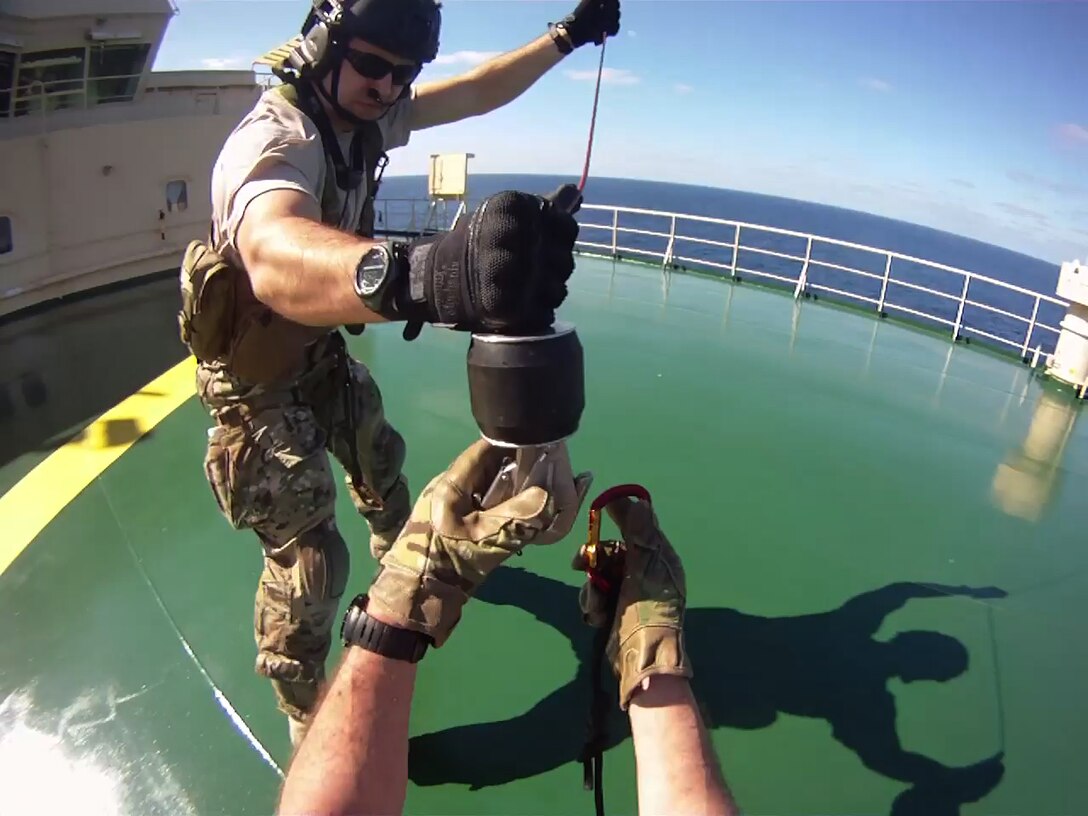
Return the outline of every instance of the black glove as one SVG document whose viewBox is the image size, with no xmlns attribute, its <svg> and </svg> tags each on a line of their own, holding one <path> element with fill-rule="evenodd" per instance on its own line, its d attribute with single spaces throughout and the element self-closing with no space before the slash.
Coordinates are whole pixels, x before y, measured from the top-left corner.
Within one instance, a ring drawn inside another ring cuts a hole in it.
<svg viewBox="0 0 1088 816">
<path fill-rule="evenodd" d="M 567 295 L 566 283 L 574 268 L 573 250 L 579 227 L 572 214 L 580 204 L 580 196 L 567 184 L 547 198 L 510 190 L 487 198 L 469 217 L 461 220 L 453 230 L 411 242 L 404 253 L 407 268 L 396 298 L 398 312 L 410 323 L 405 337 L 414 337 L 420 323 L 446 323 L 459 330 L 525 335 L 547 330 L 554 322 L 555 312 Z"/>
<path fill-rule="evenodd" d="M 568 33 L 573 49 L 591 42 L 598 45 L 602 43 L 605 35 L 615 37 L 619 30 L 620 20 L 620 0 L 581 0 L 574 12 L 562 20 L 561 24 Z"/>
</svg>

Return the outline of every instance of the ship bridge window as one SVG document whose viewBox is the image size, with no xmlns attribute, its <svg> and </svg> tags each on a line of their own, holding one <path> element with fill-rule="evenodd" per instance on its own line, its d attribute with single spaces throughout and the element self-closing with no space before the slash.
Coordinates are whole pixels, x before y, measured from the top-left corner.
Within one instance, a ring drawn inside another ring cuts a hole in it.
<svg viewBox="0 0 1088 816">
<path fill-rule="evenodd" d="M 0 117 L 7 117 L 11 115 L 11 99 L 15 76 L 15 54 L 10 52 L 0 52 Z"/>
<path fill-rule="evenodd" d="M 0 255 L 10 254 L 14 249 L 13 242 L 12 222 L 10 217 L 6 216 L 0 216 Z"/>
<path fill-rule="evenodd" d="M 14 114 L 18 116 L 41 111 L 47 112 L 70 108 L 78 108 L 84 106 L 84 73 L 86 48 L 75 48 L 23 53 L 20 60 L 15 85 L 16 97 Z"/>
<path fill-rule="evenodd" d="M 183 180 L 172 180 L 167 183 L 166 189 L 167 212 L 180 212 L 187 209 L 187 183 Z"/>
<path fill-rule="evenodd" d="M 104 104 L 114 102 L 127 102 L 133 99 L 150 50 L 150 43 L 92 46 L 89 71 L 88 99 L 91 104 Z"/>
</svg>

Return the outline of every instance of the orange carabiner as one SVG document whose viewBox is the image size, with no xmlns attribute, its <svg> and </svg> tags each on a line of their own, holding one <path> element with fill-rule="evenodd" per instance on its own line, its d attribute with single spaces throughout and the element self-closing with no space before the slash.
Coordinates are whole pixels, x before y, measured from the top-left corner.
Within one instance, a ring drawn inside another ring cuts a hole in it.
<svg viewBox="0 0 1088 816">
<path fill-rule="evenodd" d="M 607 489 L 597 496 L 590 505 L 589 514 L 589 527 L 587 540 L 580 550 L 585 560 L 587 577 L 593 585 L 607 593 L 611 592 L 615 584 L 622 580 L 623 570 L 622 560 L 623 548 L 623 541 L 608 540 L 604 542 L 600 541 L 601 514 L 604 507 L 618 498 L 631 497 L 651 501 L 650 495 L 646 488 L 637 484 L 622 484 Z"/>
</svg>

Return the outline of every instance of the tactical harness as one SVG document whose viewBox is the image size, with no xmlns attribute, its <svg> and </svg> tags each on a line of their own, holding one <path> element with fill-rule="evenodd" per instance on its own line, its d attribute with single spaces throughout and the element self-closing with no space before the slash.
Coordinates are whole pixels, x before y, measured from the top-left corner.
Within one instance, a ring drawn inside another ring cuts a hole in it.
<svg viewBox="0 0 1088 816">
<path fill-rule="evenodd" d="M 343 339 L 335 329 L 303 325 L 282 316 L 257 299 L 248 274 L 215 251 L 210 231 L 207 239 L 189 242 L 180 269 L 181 306 L 177 315 L 180 339 L 200 363 L 219 365 L 248 386 L 289 386 L 304 372 L 314 346 L 326 337 L 330 346 L 315 350 L 335 353 L 345 387 L 345 414 L 354 433 L 355 422 L 351 372 Z M 383 149 L 383 137 L 377 122 L 369 122 L 355 131 L 350 147 L 351 163 L 346 164 L 332 125 L 310 89 L 304 84 L 287 81 L 272 90 L 313 120 L 321 136 L 327 168 L 320 193 L 322 224 L 339 226 L 350 195 L 366 179 L 366 196 L 354 233 L 368 238 L 373 235 L 375 212 L 374 203 L 388 158 Z M 352 446 L 353 484 L 365 491 L 357 451 Z M 350 333 L 359 334 L 364 326 L 345 326 Z M 344 205 L 338 203 L 337 187 L 344 191 Z M 380 507 L 382 498 L 374 496 Z"/>
<path fill-rule="evenodd" d="M 263 386 L 289 381 L 303 371 L 308 347 L 334 331 L 327 327 L 305 326 L 278 314 L 255 297 L 248 274 L 215 251 L 210 233 L 208 239 L 189 242 L 180 269 L 181 305 L 178 315 L 180 339 L 200 362 L 219 364 L 244 383 Z M 326 172 L 320 195 L 323 224 L 338 226 L 350 193 L 366 178 L 366 196 L 354 234 L 367 237 L 373 236 L 376 197 L 387 160 L 381 130 L 374 121 L 356 131 L 351 144 L 351 165 L 346 164 L 331 124 L 311 92 L 286 83 L 272 90 L 311 118 L 321 135 L 326 161 Z M 344 206 L 338 202 L 337 187 L 344 190 Z M 362 327 L 348 326 L 348 330 L 357 334 Z M 369 167 L 367 157 L 378 157 Z"/>
</svg>

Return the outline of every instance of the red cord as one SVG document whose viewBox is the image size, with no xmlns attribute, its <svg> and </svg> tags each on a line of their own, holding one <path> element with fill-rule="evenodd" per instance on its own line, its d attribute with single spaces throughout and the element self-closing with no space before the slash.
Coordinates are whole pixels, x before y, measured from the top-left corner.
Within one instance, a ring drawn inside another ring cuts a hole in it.
<svg viewBox="0 0 1088 816">
<path fill-rule="evenodd" d="M 585 186 L 588 176 L 597 115 L 600 90 L 602 80 L 607 36 L 602 39 L 600 59 L 593 106 L 589 136 L 585 161 L 582 177 L 578 186 L 579 191 L 584 191 Z"/>
<path fill-rule="evenodd" d="M 593 501 L 590 506 L 591 512 L 600 510 L 616 499 L 625 497 L 638 498 L 651 503 L 650 494 L 644 486 L 634 483 L 615 485 L 600 493 Z"/>
</svg>

